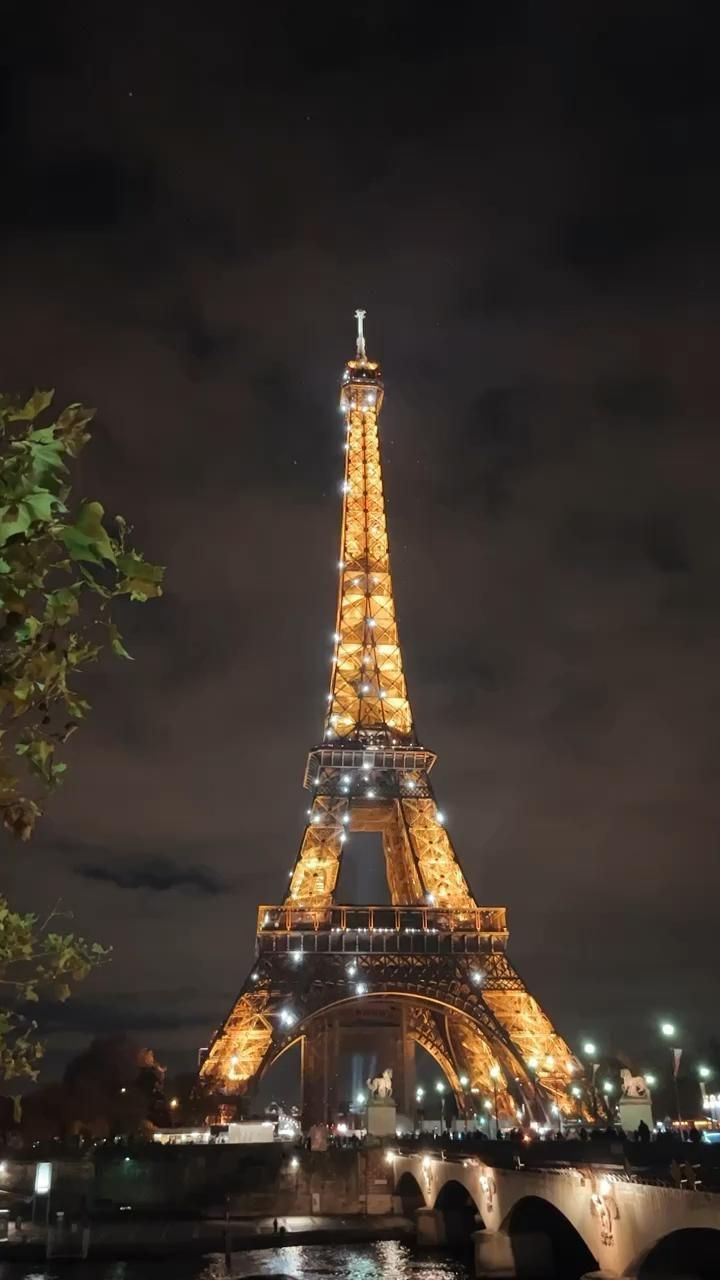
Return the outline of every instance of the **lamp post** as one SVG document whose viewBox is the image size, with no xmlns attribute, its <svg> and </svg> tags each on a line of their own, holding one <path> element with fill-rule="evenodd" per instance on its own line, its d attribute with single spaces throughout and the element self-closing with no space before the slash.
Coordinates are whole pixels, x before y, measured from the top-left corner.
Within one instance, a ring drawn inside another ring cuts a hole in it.
<svg viewBox="0 0 720 1280">
<path fill-rule="evenodd" d="M 424 1087 L 418 1086 L 415 1093 L 416 1107 L 416 1129 L 421 1129 L 422 1127 L 421 1115 L 424 1120 L 424 1113 L 422 1110 L 422 1101 L 424 1097 L 425 1091 Z"/>
<path fill-rule="evenodd" d="M 444 1130 L 446 1126 L 445 1101 L 445 1085 L 440 1081 L 436 1081 L 435 1088 L 441 1099 L 440 1111 L 441 1121 L 441 1130 Z"/>
<path fill-rule="evenodd" d="M 493 1064 L 490 1069 L 490 1077 L 493 1083 L 495 1130 L 495 1138 L 497 1139 L 499 1132 L 498 1107 L 498 1081 L 500 1077 L 500 1069 L 497 1064 Z"/>
<path fill-rule="evenodd" d="M 598 1093 L 596 1085 L 596 1078 L 599 1066 L 597 1045 L 592 1040 L 588 1040 L 583 1043 L 583 1055 L 587 1057 L 592 1067 L 591 1088 L 591 1098 L 594 1116 L 596 1123 L 599 1117 L 598 1098 Z"/>
<path fill-rule="evenodd" d="M 710 1112 L 711 1119 L 715 1118 L 712 1112 L 712 1106 L 708 1107 L 708 1102 L 705 1084 L 712 1074 L 712 1069 L 700 1063 L 697 1069 L 700 1082 L 701 1104 L 701 1109 L 706 1112 Z"/>
<path fill-rule="evenodd" d="M 659 1028 L 664 1038 L 670 1042 L 673 1086 L 676 1110 L 676 1115 L 680 1137 L 682 1138 L 682 1120 L 680 1108 L 678 1081 L 678 1074 L 682 1050 L 676 1043 L 676 1029 L 673 1023 L 663 1022 Z"/>
</svg>

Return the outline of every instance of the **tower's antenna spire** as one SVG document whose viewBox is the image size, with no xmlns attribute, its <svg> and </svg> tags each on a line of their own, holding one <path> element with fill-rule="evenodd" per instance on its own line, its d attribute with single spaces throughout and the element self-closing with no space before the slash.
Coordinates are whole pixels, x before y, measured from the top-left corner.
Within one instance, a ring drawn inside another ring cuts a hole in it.
<svg viewBox="0 0 720 1280">
<path fill-rule="evenodd" d="M 366 355 L 364 329 L 363 327 L 366 314 L 366 310 L 362 309 L 356 309 L 354 313 L 357 321 L 357 339 L 356 341 L 357 355 L 358 360 L 366 360 Z"/>
</svg>

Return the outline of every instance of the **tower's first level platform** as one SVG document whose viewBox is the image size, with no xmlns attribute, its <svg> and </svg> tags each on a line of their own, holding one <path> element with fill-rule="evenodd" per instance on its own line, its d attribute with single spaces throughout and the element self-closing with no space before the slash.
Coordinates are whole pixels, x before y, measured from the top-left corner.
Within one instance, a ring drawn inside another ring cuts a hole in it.
<svg viewBox="0 0 720 1280">
<path fill-rule="evenodd" d="M 508 935 L 505 907 L 485 907 L 453 909 L 417 905 L 399 906 L 374 906 L 334 905 L 317 909 L 287 905 L 279 906 L 262 905 L 258 910 L 257 943 L 258 954 L 278 953 L 282 954 L 325 953 L 472 954 L 505 951 Z"/>
</svg>

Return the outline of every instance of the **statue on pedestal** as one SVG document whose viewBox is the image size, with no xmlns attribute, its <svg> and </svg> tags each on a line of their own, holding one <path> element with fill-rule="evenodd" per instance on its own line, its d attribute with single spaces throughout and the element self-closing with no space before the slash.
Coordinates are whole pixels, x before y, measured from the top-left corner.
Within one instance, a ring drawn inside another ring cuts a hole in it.
<svg viewBox="0 0 720 1280">
<path fill-rule="evenodd" d="M 629 1099 L 637 1099 L 650 1102 L 651 1098 L 650 1092 L 644 1077 L 641 1075 L 634 1076 L 629 1069 L 623 1068 L 620 1072 L 622 1097 Z"/>
<path fill-rule="evenodd" d="M 393 1072 L 391 1068 L 384 1070 L 381 1076 L 367 1079 L 367 1087 L 373 1100 L 388 1100 L 392 1098 L 392 1080 Z"/>
</svg>

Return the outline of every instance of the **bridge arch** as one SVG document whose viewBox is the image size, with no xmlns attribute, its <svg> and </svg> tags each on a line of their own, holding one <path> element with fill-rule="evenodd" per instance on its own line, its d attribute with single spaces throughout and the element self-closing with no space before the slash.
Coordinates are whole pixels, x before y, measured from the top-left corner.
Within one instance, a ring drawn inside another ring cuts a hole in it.
<svg viewBox="0 0 720 1280">
<path fill-rule="evenodd" d="M 394 1193 L 401 1201 L 403 1216 L 412 1218 L 417 1210 L 426 1207 L 426 1201 L 419 1183 L 411 1173 L 406 1171 L 401 1176 L 396 1185 Z"/>
<path fill-rule="evenodd" d="M 443 1218 L 445 1242 L 454 1246 L 470 1247 L 473 1232 L 484 1227 L 478 1206 L 465 1185 L 460 1181 L 450 1178 L 444 1182 L 436 1198 L 434 1208 Z"/>
<path fill-rule="evenodd" d="M 707 1227 L 696 1227 L 674 1230 L 657 1241 L 636 1267 L 634 1264 L 629 1273 L 637 1276 L 639 1280 L 691 1280 L 716 1280 L 720 1273 L 720 1229 Z"/>
<path fill-rule="evenodd" d="M 533 1265 L 538 1268 L 538 1274 L 562 1275 L 563 1280 L 578 1280 L 587 1273 L 598 1270 L 599 1264 L 579 1231 L 566 1215 L 543 1197 L 530 1195 L 519 1199 L 508 1214 L 503 1227 L 510 1240 L 517 1275 L 534 1274 Z"/>
</svg>

